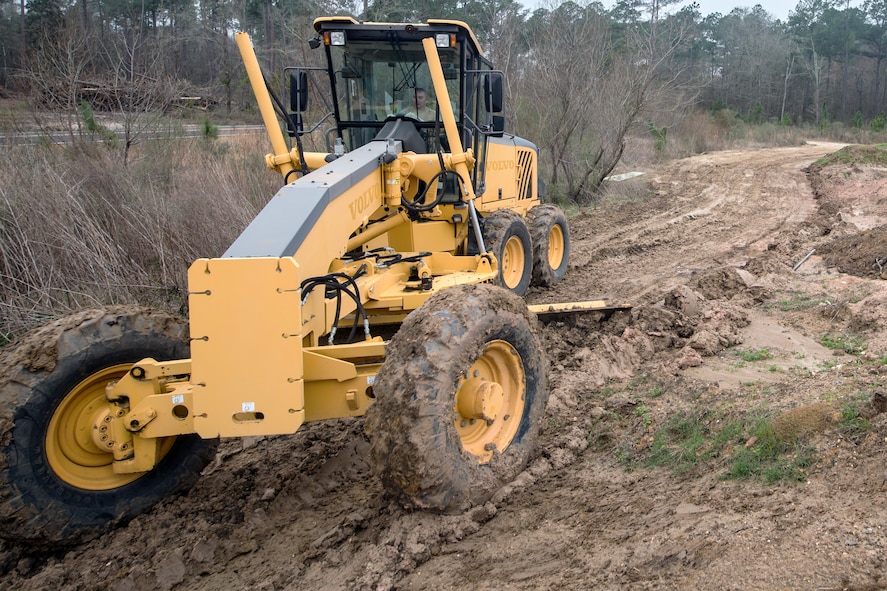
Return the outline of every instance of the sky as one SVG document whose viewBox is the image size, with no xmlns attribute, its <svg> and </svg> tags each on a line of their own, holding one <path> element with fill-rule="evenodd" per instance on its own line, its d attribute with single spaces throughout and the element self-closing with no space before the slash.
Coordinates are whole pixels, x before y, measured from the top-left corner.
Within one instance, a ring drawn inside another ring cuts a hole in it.
<svg viewBox="0 0 887 591">
<path fill-rule="evenodd" d="M 727 14 L 737 7 L 750 8 L 757 4 L 761 4 L 765 11 L 769 13 L 773 18 L 786 21 L 790 12 L 794 11 L 800 0 L 695 0 L 699 5 L 701 14 L 705 16 L 715 13 Z M 555 5 L 559 4 L 559 0 L 517 0 L 522 4 L 530 9 L 540 6 L 550 6 L 553 1 Z M 673 12 L 678 10 L 682 7 L 690 4 L 691 0 L 686 0 L 680 4 L 673 5 L 668 7 L 668 12 Z M 615 0 L 602 0 L 603 6 L 610 8 L 615 4 Z M 861 6 L 861 0 L 850 0 L 850 6 Z M 584 3 L 583 0 L 575 0 L 580 4 Z"/>
<path fill-rule="evenodd" d="M 798 4 L 798 0 L 770 0 L 764 1 L 744 0 L 696 0 L 700 7 L 700 12 L 704 16 L 717 12 L 727 14 L 737 7 L 750 8 L 759 3 L 769 14 L 775 18 L 783 21 L 787 20 L 789 12 L 793 11 Z M 676 6 L 679 8 L 688 4 L 691 2 L 686 2 Z"/>
</svg>

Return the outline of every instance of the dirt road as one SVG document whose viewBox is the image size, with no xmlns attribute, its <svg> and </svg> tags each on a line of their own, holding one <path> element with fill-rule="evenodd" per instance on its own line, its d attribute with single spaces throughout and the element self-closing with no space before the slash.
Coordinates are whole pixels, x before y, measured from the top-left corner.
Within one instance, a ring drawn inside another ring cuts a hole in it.
<svg viewBox="0 0 887 591">
<path fill-rule="evenodd" d="M 0 587 L 7 589 L 200 589 L 535 590 L 558 589 L 885 589 L 887 462 L 887 284 L 877 276 L 887 247 L 878 229 L 887 221 L 887 170 L 852 159 L 805 174 L 804 167 L 841 146 L 814 142 L 800 147 L 715 153 L 665 164 L 636 181 L 638 199 L 608 203 L 571 219 L 572 263 L 565 281 L 553 290 L 530 292 L 532 303 L 591 299 L 598 296 L 634 303 L 634 309 L 605 320 L 589 315 L 545 326 L 551 364 L 551 394 L 539 450 L 528 469 L 484 506 L 461 515 L 442 516 L 404 510 L 388 502 L 365 461 L 368 448 L 361 419 L 310 425 L 295 436 L 224 442 L 220 454 L 193 489 L 95 541 L 52 555 L 37 555 L 9 544 L 0 548 Z"/>
</svg>

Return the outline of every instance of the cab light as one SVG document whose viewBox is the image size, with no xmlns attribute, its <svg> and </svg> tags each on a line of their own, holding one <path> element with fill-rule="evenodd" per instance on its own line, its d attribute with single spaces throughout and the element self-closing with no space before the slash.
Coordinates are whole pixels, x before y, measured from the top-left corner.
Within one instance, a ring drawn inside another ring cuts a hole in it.
<svg viewBox="0 0 887 591">
<path fill-rule="evenodd" d="M 339 46 L 343 46 L 346 44 L 345 39 L 345 31 L 329 31 L 324 33 L 324 40 L 326 45 Z"/>
</svg>

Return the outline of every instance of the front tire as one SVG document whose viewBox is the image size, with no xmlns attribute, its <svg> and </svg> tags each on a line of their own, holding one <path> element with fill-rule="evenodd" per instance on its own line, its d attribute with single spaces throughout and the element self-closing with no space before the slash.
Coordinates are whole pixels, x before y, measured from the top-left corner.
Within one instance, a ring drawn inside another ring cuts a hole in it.
<svg viewBox="0 0 887 591">
<path fill-rule="evenodd" d="M 548 395 L 547 362 L 536 327 L 538 323 L 519 297 L 493 285 L 473 285 L 450 288 L 437 294 L 410 314 L 387 348 L 385 362 L 373 386 L 377 401 L 367 410 L 366 426 L 371 442 L 371 462 L 387 490 L 407 506 L 453 513 L 486 502 L 495 492 L 523 470 L 534 448 Z"/>
<path fill-rule="evenodd" d="M 187 328 L 184 321 L 160 312 L 137 308 L 116 307 L 104 310 L 90 310 L 60 319 L 38 330 L 5 355 L 0 389 L 0 537 L 35 544 L 71 544 L 94 537 L 108 525 L 128 521 L 167 496 L 191 486 L 214 455 L 218 440 L 203 440 L 195 435 L 164 438 L 160 443 L 161 460 L 149 473 L 123 475 L 112 472 L 113 456 L 96 446 L 90 435 L 96 411 L 104 405 L 105 385 L 123 376 L 132 364 L 147 357 L 170 360 L 188 358 Z"/>
</svg>

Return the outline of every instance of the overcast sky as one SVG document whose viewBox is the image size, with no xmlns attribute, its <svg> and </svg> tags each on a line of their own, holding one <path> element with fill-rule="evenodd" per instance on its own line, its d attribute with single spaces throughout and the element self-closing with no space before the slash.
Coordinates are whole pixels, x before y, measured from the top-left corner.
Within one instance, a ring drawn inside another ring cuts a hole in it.
<svg viewBox="0 0 887 591">
<path fill-rule="evenodd" d="M 756 4 L 761 4 L 768 13 L 775 18 L 786 21 L 790 12 L 797 7 L 799 0 L 696 0 L 700 7 L 700 11 L 703 16 L 715 13 L 727 14 L 737 7 L 751 8 Z M 540 6 L 555 6 L 559 4 L 559 0 L 517 0 L 522 4 L 531 9 Z M 681 4 L 668 7 L 668 12 L 673 12 L 690 3 L 691 0 L 687 0 Z M 605 7 L 610 8 L 615 4 L 615 0 L 601 0 Z M 861 6 L 861 0 L 850 0 L 850 6 Z M 585 4 L 584 0 L 574 0 L 580 4 Z"/>
<path fill-rule="evenodd" d="M 771 0 L 758 2 L 754 1 L 730 0 L 696 0 L 700 7 L 700 12 L 704 16 L 717 12 L 723 14 L 727 14 L 737 7 L 750 8 L 757 4 L 761 4 L 765 11 L 775 18 L 783 21 L 787 20 L 789 12 L 793 11 L 798 4 L 798 0 Z M 679 7 L 689 5 L 690 1 L 676 6 Z"/>
</svg>

